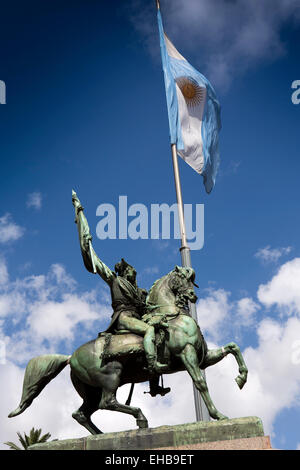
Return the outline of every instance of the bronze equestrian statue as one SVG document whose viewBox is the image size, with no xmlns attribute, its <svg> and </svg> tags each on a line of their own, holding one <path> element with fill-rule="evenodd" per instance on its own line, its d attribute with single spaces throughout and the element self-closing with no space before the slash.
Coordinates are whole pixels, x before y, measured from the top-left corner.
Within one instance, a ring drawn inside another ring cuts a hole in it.
<svg viewBox="0 0 300 470">
<path fill-rule="evenodd" d="M 148 423 L 140 408 L 119 403 L 116 397 L 117 389 L 122 385 L 150 381 L 150 391 L 153 396 L 158 393 L 164 395 L 168 390 L 158 386 L 158 379 L 160 373 L 169 374 L 186 370 L 189 374 L 200 393 L 211 417 L 217 420 L 228 419 L 217 410 L 211 399 L 205 378 L 201 370 L 217 363 L 229 354 L 233 355 L 237 361 L 239 374 L 235 380 L 241 389 L 246 382 L 248 371 L 239 347 L 232 342 L 218 349 L 209 350 L 199 327 L 188 311 L 188 302 L 196 302 L 197 298 L 194 292 L 195 271 L 191 268 L 177 267 L 154 283 L 148 294 L 137 287 L 135 270 L 123 260 L 115 268 L 114 273 L 97 257 L 92 247 L 89 229 L 77 196 L 73 192 L 73 201 L 84 263 L 88 270 L 99 274 L 110 285 L 112 296 L 113 316 L 110 326 L 95 339 L 81 346 L 70 356 L 55 354 L 39 356 L 29 360 L 25 373 L 21 401 L 17 409 L 10 413 L 9 417 L 17 416 L 27 408 L 49 382 L 66 366 L 70 365 L 72 383 L 83 400 L 83 405 L 71 415 L 92 434 L 102 433 L 91 421 L 91 415 L 99 409 L 113 410 L 133 415 L 139 428 L 148 427 Z"/>
</svg>

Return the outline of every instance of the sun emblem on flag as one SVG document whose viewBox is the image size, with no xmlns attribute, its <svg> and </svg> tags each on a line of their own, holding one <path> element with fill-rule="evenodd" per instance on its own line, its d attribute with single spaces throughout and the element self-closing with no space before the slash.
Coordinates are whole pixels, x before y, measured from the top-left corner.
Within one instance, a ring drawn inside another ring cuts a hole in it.
<svg viewBox="0 0 300 470">
<path fill-rule="evenodd" d="M 205 87 L 200 87 L 198 83 L 190 77 L 184 77 L 186 76 L 176 78 L 176 82 L 182 93 L 188 106 L 193 107 L 197 106 L 204 100 L 205 92 Z"/>
</svg>

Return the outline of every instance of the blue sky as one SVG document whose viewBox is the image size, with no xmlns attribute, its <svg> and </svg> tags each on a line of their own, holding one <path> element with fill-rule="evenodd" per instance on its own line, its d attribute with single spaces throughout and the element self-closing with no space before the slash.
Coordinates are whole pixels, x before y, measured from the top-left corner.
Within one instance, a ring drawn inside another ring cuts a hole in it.
<svg viewBox="0 0 300 470">
<path fill-rule="evenodd" d="M 86 433 L 71 419 L 71 413 L 81 404 L 66 375 L 56 379 L 25 414 L 11 421 L 5 418 L 19 400 L 24 367 L 31 357 L 46 352 L 71 353 L 76 347 L 92 338 L 109 323 L 110 312 L 108 291 L 102 280 L 88 273 L 82 264 L 71 200 L 71 189 L 76 190 L 84 206 L 93 236 L 93 245 L 100 258 L 111 268 L 122 256 L 137 268 L 140 287 L 150 288 L 154 281 L 180 263 L 179 240 L 100 240 L 96 238 L 97 207 L 104 202 L 118 206 L 119 195 L 128 196 L 128 204 L 173 204 L 176 199 L 168 134 L 168 124 L 154 1 L 100 2 L 78 0 L 73 2 L 13 1 L 1 6 L 0 33 L 1 52 L 0 79 L 6 82 L 7 103 L 0 106 L 1 145 L 0 280 L 0 339 L 6 343 L 6 363 L 0 365 L 1 380 L 9 382 L 10 392 L 1 406 L 1 442 L 14 439 L 15 432 L 38 425 L 56 437 L 70 437 Z M 199 286 L 198 316 L 200 325 L 211 347 L 233 340 L 239 343 L 250 369 L 249 381 L 242 392 L 234 389 L 235 365 L 230 359 L 207 372 L 209 387 L 217 407 L 229 416 L 259 415 L 276 448 L 295 449 L 300 443 L 296 425 L 299 421 L 300 367 L 291 357 L 300 335 L 300 266 L 299 181 L 299 134 L 300 106 L 292 103 L 292 82 L 300 78 L 299 63 L 300 11 L 296 1 L 227 1 L 162 0 L 162 12 L 166 32 L 179 50 L 214 86 L 222 107 L 222 129 L 220 137 L 221 166 L 213 193 L 206 195 L 201 178 L 184 161 L 179 161 L 184 202 L 205 206 L 205 242 L 202 250 L 191 252 Z M 187 375 L 183 380 L 166 378 L 174 384 L 171 398 L 150 400 L 141 393 L 136 399 L 153 416 L 152 425 L 166 424 L 171 407 L 173 422 L 185 422 L 187 410 L 180 393 L 192 393 Z M 54 413 L 46 403 L 55 403 L 63 387 L 69 398 Z M 133 420 L 116 416 L 116 424 L 124 430 L 134 426 Z M 187 418 L 194 420 L 192 404 Z"/>
</svg>

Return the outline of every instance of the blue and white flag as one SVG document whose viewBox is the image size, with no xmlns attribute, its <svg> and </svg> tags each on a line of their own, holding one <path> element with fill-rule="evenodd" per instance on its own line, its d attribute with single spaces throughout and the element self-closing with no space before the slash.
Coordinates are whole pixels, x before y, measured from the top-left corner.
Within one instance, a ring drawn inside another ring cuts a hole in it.
<svg viewBox="0 0 300 470">
<path fill-rule="evenodd" d="M 203 176 L 206 192 L 210 193 L 214 186 L 220 158 L 219 153 L 218 137 L 221 127 L 220 106 L 213 88 L 207 79 L 187 62 L 164 33 L 160 9 L 158 9 L 158 22 L 160 38 L 160 44 L 166 92 L 169 121 L 171 144 L 176 144 L 178 153 L 183 160 L 191 166 L 195 171 Z"/>
</svg>

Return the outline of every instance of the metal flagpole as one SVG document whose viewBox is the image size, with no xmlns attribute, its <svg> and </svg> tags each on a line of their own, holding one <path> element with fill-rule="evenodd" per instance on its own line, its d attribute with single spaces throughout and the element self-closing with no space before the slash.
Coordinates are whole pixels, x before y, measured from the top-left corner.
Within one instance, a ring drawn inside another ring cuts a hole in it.
<svg viewBox="0 0 300 470">
<path fill-rule="evenodd" d="M 171 146 L 174 174 L 176 193 L 178 209 L 179 219 L 181 238 L 181 245 L 180 250 L 181 256 L 182 266 L 187 267 L 192 267 L 190 253 L 190 249 L 187 243 L 186 234 L 183 206 L 181 187 L 178 163 L 177 151 L 176 144 L 172 144 Z M 209 421 L 210 417 L 206 406 L 199 392 L 193 383 L 196 420 L 199 421 Z M 191 303 L 189 305 L 190 309 L 190 313 L 193 319 L 198 323 L 197 318 L 196 305 Z M 159 0 L 156 0 L 157 11 L 160 9 L 160 4 Z M 205 377 L 204 371 L 202 372 Z"/>
<path fill-rule="evenodd" d="M 181 256 L 182 266 L 187 267 L 192 267 L 191 262 L 190 249 L 187 243 L 186 236 L 186 232 L 184 216 L 182 195 L 179 170 L 176 144 L 172 144 L 171 147 L 174 174 L 176 193 L 178 209 L 179 220 L 181 239 L 181 246 L 180 250 Z M 210 417 L 206 406 L 199 392 L 193 383 L 194 400 L 195 404 L 195 409 L 196 417 L 197 421 L 209 421 Z M 198 323 L 196 308 L 196 304 L 190 303 L 190 313 L 193 319 Z M 205 375 L 204 371 L 201 372 Z"/>
</svg>

